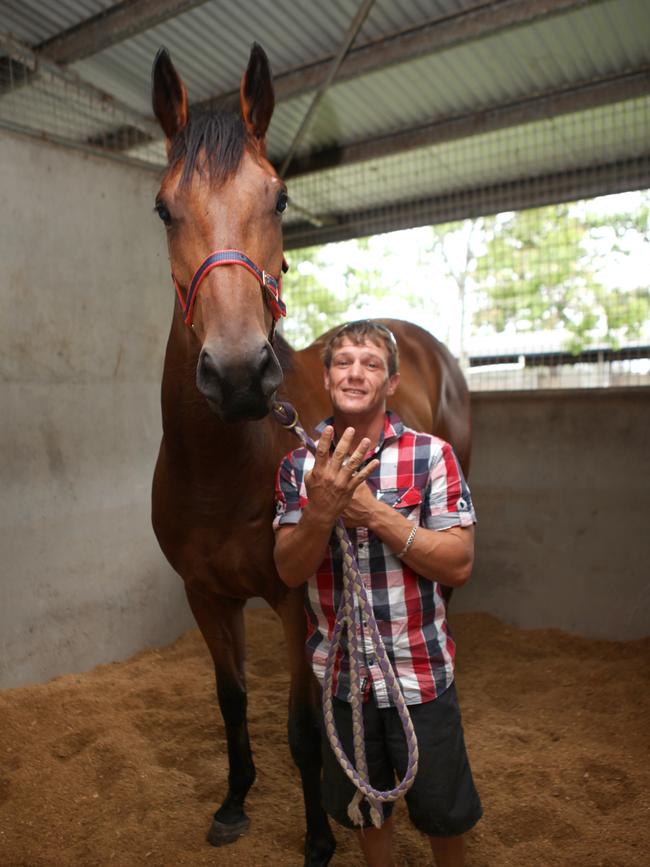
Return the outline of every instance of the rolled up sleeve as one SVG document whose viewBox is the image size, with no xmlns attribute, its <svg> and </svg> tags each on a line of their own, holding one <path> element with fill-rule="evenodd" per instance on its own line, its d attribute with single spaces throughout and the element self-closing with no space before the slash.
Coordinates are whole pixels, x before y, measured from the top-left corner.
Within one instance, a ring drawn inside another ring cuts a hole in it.
<svg viewBox="0 0 650 867">
<path fill-rule="evenodd" d="M 296 473 L 288 455 L 281 462 L 276 478 L 275 497 L 275 515 L 273 523 L 274 531 L 283 525 L 297 524 L 301 516 L 301 507 L 299 487 L 296 480 Z"/>
<path fill-rule="evenodd" d="M 425 494 L 422 513 L 422 524 L 429 529 L 442 530 L 456 526 L 467 527 L 477 522 L 470 491 L 457 458 L 451 446 L 444 442 L 437 453 L 433 455 L 429 473 L 429 481 Z"/>
</svg>

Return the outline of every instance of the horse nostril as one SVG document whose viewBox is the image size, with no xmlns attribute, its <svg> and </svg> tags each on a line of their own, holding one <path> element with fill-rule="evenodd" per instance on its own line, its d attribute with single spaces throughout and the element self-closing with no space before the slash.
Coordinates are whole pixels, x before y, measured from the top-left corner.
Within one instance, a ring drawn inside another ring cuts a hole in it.
<svg viewBox="0 0 650 867">
<path fill-rule="evenodd" d="M 214 357 L 204 349 L 200 352 L 199 365 L 199 371 L 200 375 L 209 378 L 216 375 L 216 365 Z"/>
<path fill-rule="evenodd" d="M 206 382 L 217 376 L 217 366 L 214 357 L 203 348 L 199 357 L 199 363 L 197 371 L 198 377 L 201 381 Z"/>
<path fill-rule="evenodd" d="M 271 360 L 271 352 L 270 347 L 268 343 L 264 343 L 260 350 L 260 366 L 259 368 L 262 374 Z"/>
<path fill-rule="evenodd" d="M 220 376 L 216 357 L 206 349 L 202 349 L 199 357 L 199 361 L 197 367 L 196 380 L 198 389 L 207 397 L 214 399 L 218 398 L 220 391 Z"/>
</svg>

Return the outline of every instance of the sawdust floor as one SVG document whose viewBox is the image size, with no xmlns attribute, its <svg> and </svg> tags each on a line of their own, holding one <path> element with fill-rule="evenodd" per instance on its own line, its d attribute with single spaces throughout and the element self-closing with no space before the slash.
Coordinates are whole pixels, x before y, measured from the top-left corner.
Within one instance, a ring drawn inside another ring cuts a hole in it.
<svg viewBox="0 0 650 867">
<path fill-rule="evenodd" d="M 202 867 L 206 865 L 249 867 L 302 867 L 302 805 L 297 775 L 290 760 L 285 733 L 287 688 L 282 633 L 272 611 L 260 609 L 247 612 L 249 645 L 250 728 L 259 777 L 247 801 L 252 832 L 232 846 L 215 850 L 203 841 L 214 809 L 224 791 L 227 769 L 209 659 L 198 632 L 192 630 L 167 649 L 143 652 L 125 663 L 102 666 L 86 674 L 63 676 L 49 683 L 0 693 L 0 864 L 4 867 L 141 867 Z M 650 863 L 650 639 L 626 644 L 587 640 L 554 631 L 523 631 L 509 627 L 487 615 L 451 615 L 459 647 L 458 686 L 469 752 L 486 814 L 468 838 L 468 867 L 552 867 L 556 865 L 631 867 Z M 414 867 L 431 863 L 426 841 L 412 830 L 401 807 L 398 811 L 397 864 Z M 362 864 L 350 837 L 337 830 L 338 849 L 331 866 Z"/>
</svg>

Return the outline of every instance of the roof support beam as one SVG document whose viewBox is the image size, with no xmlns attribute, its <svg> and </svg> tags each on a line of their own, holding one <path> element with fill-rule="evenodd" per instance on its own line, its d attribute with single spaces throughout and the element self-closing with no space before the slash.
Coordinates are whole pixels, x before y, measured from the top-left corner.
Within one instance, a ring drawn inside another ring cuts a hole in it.
<svg viewBox="0 0 650 867">
<path fill-rule="evenodd" d="M 37 51 L 49 59 L 62 64 L 68 64 L 88 57 L 196 7 L 202 4 L 206 0 L 122 0 L 124 1 L 99 13 L 37 46 Z"/>
<path fill-rule="evenodd" d="M 399 63 L 403 63 L 508 29 L 598 3 L 604 0 L 494 0 L 452 16 L 432 20 L 427 23 L 351 49 L 337 73 L 337 84 Z M 275 95 L 278 101 L 299 97 L 317 88 L 325 78 L 334 57 L 329 56 L 317 62 L 274 76 Z M 201 106 L 210 109 L 230 105 L 239 93 L 234 91 L 205 101 Z"/>
<path fill-rule="evenodd" d="M 395 204 L 387 203 L 366 210 L 338 215 L 337 223 L 319 228 L 303 225 L 287 226 L 284 231 L 284 249 L 292 249 L 425 225 L 438 224 L 513 210 L 518 210 L 650 187 L 650 150 L 643 156 L 589 167 L 502 182 L 484 187 L 445 192 L 434 196 Z"/>
<path fill-rule="evenodd" d="M 643 67 L 623 74 L 588 82 L 562 90 L 547 93 L 465 115 L 443 118 L 434 122 L 375 139 L 325 150 L 294 159 L 287 173 L 288 178 L 379 158 L 415 149 L 460 139 L 602 106 L 650 94 L 650 67 Z"/>
</svg>

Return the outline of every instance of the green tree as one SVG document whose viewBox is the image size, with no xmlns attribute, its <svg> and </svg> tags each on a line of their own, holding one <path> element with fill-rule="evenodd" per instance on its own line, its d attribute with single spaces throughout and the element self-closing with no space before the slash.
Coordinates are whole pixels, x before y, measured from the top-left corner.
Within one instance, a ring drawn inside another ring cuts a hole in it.
<svg viewBox="0 0 650 867">
<path fill-rule="evenodd" d="M 481 299 L 474 318 L 476 326 L 499 332 L 513 327 L 518 331 L 554 330 L 562 329 L 569 335 L 567 347 L 576 352 L 595 342 L 608 342 L 613 345 L 638 336 L 649 315 L 647 276 L 641 277 L 645 284 L 632 289 L 608 289 L 601 280 L 603 262 L 616 251 L 623 258 L 631 254 L 631 235 L 649 242 L 648 215 L 639 213 L 614 216 L 582 213 L 576 206 L 561 204 L 498 216 L 490 225 L 483 254 L 477 257 L 474 277 Z"/>
<path fill-rule="evenodd" d="M 650 320 L 650 190 L 642 194 L 640 204 L 631 211 L 622 211 L 610 214 L 604 219 L 587 211 L 586 222 L 589 233 L 588 249 L 598 269 L 610 268 L 625 269 L 632 255 L 642 250 L 646 266 L 635 273 L 636 285 L 624 289 L 617 287 L 608 290 L 600 287 L 598 301 L 606 316 L 607 334 L 611 343 L 616 345 L 626 340 L 641 338 L 643 328 Z"/>
<path fill-rule="evenodd" d="M 444 224 L 429 226 L 430 236 L 423 251 L 424 256 L 429 258 L 429 267 L 434 271 L 434 258 L 438 260 L 443 275 L 455 285 L 459 306 L 459 333 L 458 356 L 462 368 L 466 369 L 469 365 L 468 349 L 467 345 L 470 325 L 469 308 L 469 296 L 473 289 L 473 279 L 481 249 L 484 245 L 484 238 L 493 218 L 480 217 Z M 445 340 L 449 343 L 449 334 Z"/>
<path fill-rule="evenodd" d="M 330 245 L 292 250 L 288 256 L 291 266 L 283 280 L 283 295 L 288 311 L 283 330 L 284 336 L 295 348 L 303 348 L 327 330 L 339 324 L 362 315 L 364 309 L 375 299 L 386 297 L 390 290 L 383 284 L 381 271 L 370 248 L 368 239 L 357 239 L 341 245 Z M 347 253 L 348 263 L 342 260 Z M 354 263 L 361 260 L 361 266 Z M 333 246 L 338 248 L 335 254 Z"/>
</svg>

